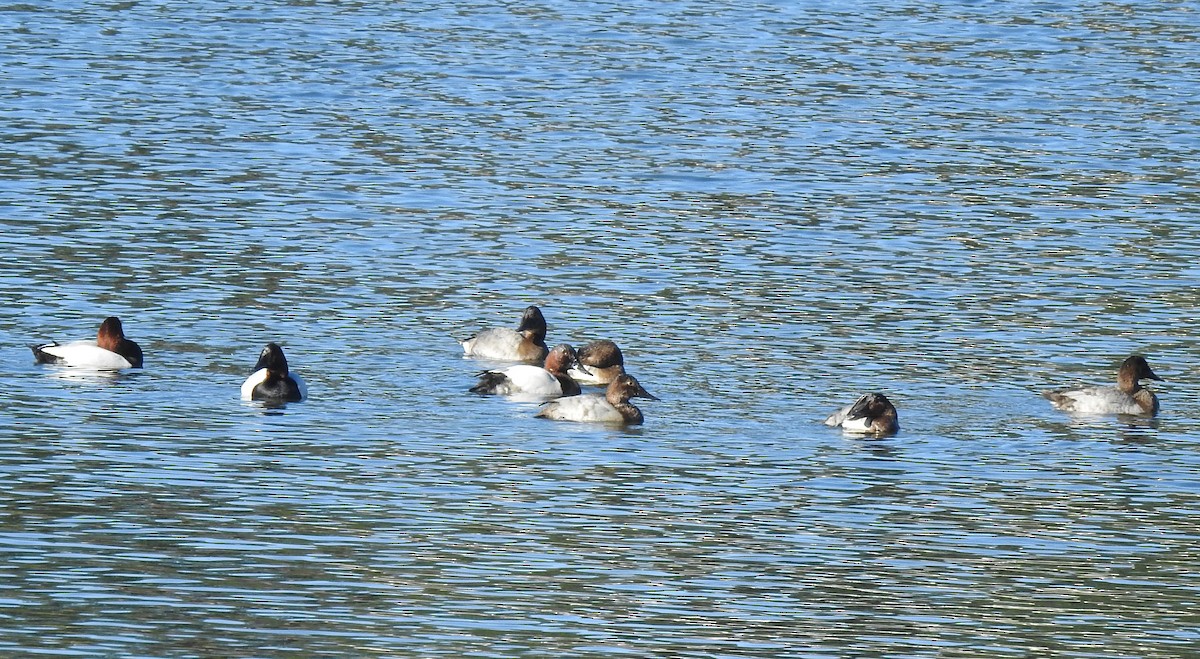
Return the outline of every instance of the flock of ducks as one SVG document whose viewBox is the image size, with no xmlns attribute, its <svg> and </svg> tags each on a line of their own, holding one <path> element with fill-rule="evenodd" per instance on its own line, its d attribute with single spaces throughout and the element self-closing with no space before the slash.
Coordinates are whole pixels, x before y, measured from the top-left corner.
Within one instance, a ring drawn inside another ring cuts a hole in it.
<svg viewBox="0 0 1200 659">
<path fill-rule="evenodd" d="M 623 355 L 614 341 L 597 340 L 576 350 L 565 342 L 548 349 L 545 340 L 548 324 L 537 306 L 528 306 L 517 329 L 500 328 L 486 329 L 460 342 L 465 356 L 491 360 L 517 362 L 511 366 L 483 371 L 472 393 L 544 400 L 535 416 L 554 420 L 631 425 L 644 423 L 643 412 L 629 401 L 633 398 L 658 399 L 644 389 L 635 377 L 625 372 Z M 1117 414 L 1154 416 L 1160 410 L 1157 395 L 1140 384 L 1143 379 L 1160 380 L 1143 356 L 1135 355 L 1126 358 L 1119 368 L 1116 385 L 1042 391 L 1056 409 L 1079 414 Z M 118 370 L 143 367 L 143 353 L 138 344 L 125 337 L 120 319 L 114 316 L 102 321 L 95 340 L 31 345 L 36 362 L 97 370 Z M 268 342 L 241 388 L 242 399 L 281 403 L 305 400 L 308 387 L 298 375 L 290 371 L 281 346 Z M 823 423 L 853 434 L 887 436 L 899 431 L 898 411 L 882 392 L 869 392 L 829 416 Z M 582 386 L 604 386 L 603 392 L 583 393 Z"/>
<path fill-rule="evenodd" d="M 534 305 L 524 311 L 520 325 L 515 329 L 501 328 L 485 329 L 460 342 L 466 356 L 502 361 L 528 362 L 479 373 L 479 382 L 469 390 L 476 393 L 548 399 L 534 416 L 556 420 L 633 425 L 644 423 L 644 417 L 640 409 L 629 401 L 636 397 L 659 400 L 643 388 L 635 377 L 625 372 L 623 356 L 618 346 L 610 340 L 594 341 L 577 350 L 568 344 L 560 344 L 551 349 L 545 343 L 547 324 L 541 310 Z M 582 393 L 581 385 L 605 386 L 604 393 Z"/>
</svg>

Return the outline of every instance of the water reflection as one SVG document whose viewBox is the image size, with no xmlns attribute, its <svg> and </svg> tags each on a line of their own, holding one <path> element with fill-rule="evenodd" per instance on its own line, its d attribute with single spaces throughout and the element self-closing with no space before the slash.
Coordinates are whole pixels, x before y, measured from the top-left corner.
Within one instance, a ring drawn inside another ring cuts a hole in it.
<svg viewBox="0 0 1200 659">
<path fill-rule="evenodd" d="M 61 366 L 38 366 L 47 377 L 72 383 L 98 385 L 117 385 L 121 380 L 135 377 L 137 373 L 125 371 L 103 370 Z"/>
</svg>

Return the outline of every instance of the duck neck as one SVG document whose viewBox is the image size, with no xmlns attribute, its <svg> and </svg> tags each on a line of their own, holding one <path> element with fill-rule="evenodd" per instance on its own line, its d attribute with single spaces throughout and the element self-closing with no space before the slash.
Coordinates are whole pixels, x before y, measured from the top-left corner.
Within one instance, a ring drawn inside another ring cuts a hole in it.
<svg viewBox="0 0 1200 659">
<path fill-rule="evenodd" d="M 546 346 L 545 342 L 546 330 L 544 329 L 539 330 L 535 329 L 529 329 L 522 331 L 522 334 L 536 345 L 544 348 Z"/>
<path fill-rule="evenodd" d="M 1143 389 L 1135 372 L 1127 369 L 1122 369 L 1118 374 L 1117 384 L 1120 390 L 1129 394 L 1133 394 Z"/>
<path fill-rule="evenodd" d="M 643 422 L 643 415 L 639 408 L 638 408 L 627 400 L 614 404 L 614 406 L 627 422 L 635 424 L 639 424 Z"/>
<path fill-rule="evenodd" d="M 581 394 L 581 389 L 578 383 L 566 374 L 552 372 L 560 384 L 564 396 L 572 396 Z"/>
</svg>

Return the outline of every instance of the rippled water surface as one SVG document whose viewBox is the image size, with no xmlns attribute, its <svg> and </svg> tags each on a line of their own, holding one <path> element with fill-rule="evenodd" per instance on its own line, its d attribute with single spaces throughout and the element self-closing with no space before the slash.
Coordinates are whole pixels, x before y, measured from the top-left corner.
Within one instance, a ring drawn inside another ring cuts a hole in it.
<svg viewBox="0 0 1200 659">
<path fill-rule="evenodd" d="M 416 656 L 491 657 L 1190 656 L 1200 647 L 1198 373 L 1200 114 L 1196 107 L 1200 11 L 1193 3 L 860 3 L 850 11 L 822 3 L 602 2 L 62 2 L 0 4 L 0 290 L 6 311 L 0 318 L 0 654 L 7 656 Z M 552 341 L 617 340 L 633 373 L 662 401 L 644 401 L 645 426 L 622 429 L 535 420 L 536 405 L 467 394 L 484 362 L 464 359 L 455 341 L 484 326 L 513 326 L 528 303 L 545 310 Z M 1072 418 L 1050 408 L 1038 391 L 1056 385 L 1111 382 L 1123 356 L 1147 354 L 1164 410 L 1156 419 Z M 84 338 L 114 313 L 147 354 L 145 370 L 108 377 L 34 365 L 27 343 Z M 277 409 L 239 401 L 238 388 L 266 341 L 282 342 L 312 399 Z M 902 432 L 889 440 L 855 440 L 819 422 L 864 390 L 884 390 L 900 409 Z"/>
</svg>

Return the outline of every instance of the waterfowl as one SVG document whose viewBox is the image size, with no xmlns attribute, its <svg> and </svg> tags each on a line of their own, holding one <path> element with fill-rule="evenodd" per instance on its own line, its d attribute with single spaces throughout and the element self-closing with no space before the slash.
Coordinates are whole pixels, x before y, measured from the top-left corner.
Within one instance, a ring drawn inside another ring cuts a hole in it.
<svg viewBox="0 0 1200 659">
<path fill-rule="evenodd" d="M 520 364 L 501 369 L 491 370 L 481 373 L 478 384 L 470 389 L 471 392 L 484 394 L 515 395 L 521 394 L 549 398 L 578 395 L 581 391 L 579 384 L 568 375 L 568 367 L 579 364 L 576 352 L 570 345 L 564 343 L 556 346 L 549 351 L 543 367 L 526 364 Z"/>
<path fill-rule="evenodd" d="M 606 385 L 610 383 L 618 376 L 624 373 L 623 356 L 618 346 L 612 340 L 597 340 L 583 346 L 577 351 L 578 362 L 584 369 L 572 369 L 568 371 L 568 375 L 581 384 L 596 385 Z"/>
<path fill-rule="evenodd" d="M 141 368 L 143 364 L 143 354 L 139 345 L 125 337 L 121 321 L 118 317 L 113 316 L 105 319 L 100 326 L 95 341 L 82 340 L 61 344 L 54 342 L 47 344 L 30 346 L 35 357 L 36 363 L 55 364 L 101 370 L 118 370 L 128 368 Z"/>
<path fill-rule="evenodd" d="M 545 340 L 547 326 L 544 316 L 538 307 L 531 305 L 525 309 L 521 322 L 516 330 L 504 328 L 486 329 L 461 342 L 465 355 L 491 359 L 541 363 L 549 353 Z"/>
<path fill-rule="evenodd" d="M 1041 393 L 1056 409 L 1082 414 L 1119 414 L 1156 415 L 1159 409 L 1159 401 L 1154 393 L 1140 384 L 1141 379 L 1163 380 L 1152 371 L 1144 356 L 1134 355 L 1124 360 L 1119 369 L 1116 386 L 1101 386 L 1059 390 L 1046 390 Z"/>
<path fill-rule="evenodd" d="M 294 402 L 304 400 L 307 395 L 306 385 L 300 377 L 289 371 L 287 360 L 281 347 L 272 341 L 262 350 L 251 374 L 241 386 L 241 399 L 246 400 L 259 400 L 279 402 Z"/>
<path fill-rule="evenodd" d="M 899 430 L 898 415 L 895 407 L 882 393 L 872 392 L 860 396 L 854 403 L 839 410 L 824 420 L 826 426 L 841 427 L 844 431 L 857 434 L 869 434 L 880 436 L 894 434 Z"/>
<path fill-rule="evenodd" d="M 637 425 L 643 423 L 643 414 L 638 408 L 629 402 L 631 398 L 638 397 L 659 400 L 644 389 L 632 375 L 622 374 L 613 380 L 608 386 L 604 394 L 586 394 L 560 398 L 543 404 L 536 417 L 560 420 Z"/>
</svg>

